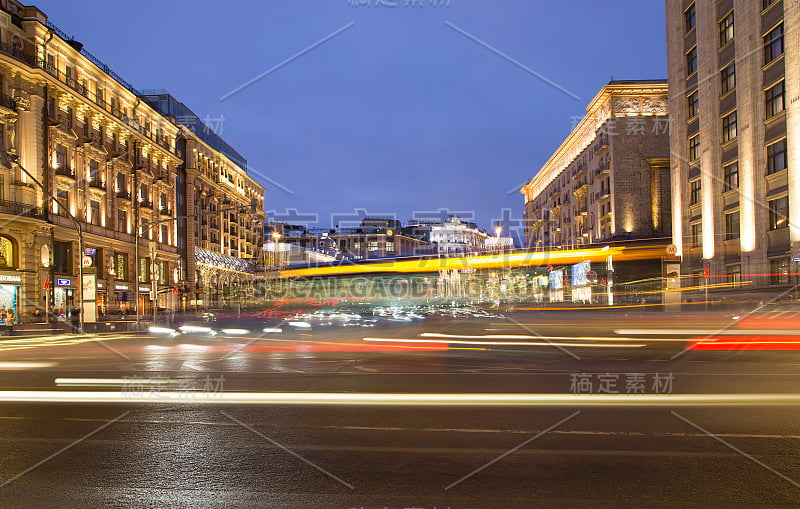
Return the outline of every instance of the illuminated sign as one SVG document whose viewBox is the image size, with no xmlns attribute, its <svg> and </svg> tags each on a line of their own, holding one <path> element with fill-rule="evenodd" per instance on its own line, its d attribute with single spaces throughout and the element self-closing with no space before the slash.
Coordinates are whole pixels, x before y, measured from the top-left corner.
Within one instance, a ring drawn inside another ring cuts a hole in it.
<svg viewBox="0 0 800 509">
<path fill-rule="evenodd" d="M 590 270 L 590 261 L 584 261 L 572 265 L 571 278 L 571 282 L 574 287 L 582 286 L 586 286 L 588 283 L 588 273 Z"/>
<path fill-rule="evenodd" d="M 20 282 L 22 281 L 21 276 L 17 275 L 0 275 L 0 282 Z"/>
<path fill-rule="evenodd" d="M 129 290 L 129 289 L 128 285 L 118 284 L 116 284 L 115 287 L 116 290 L 121 291 L 125 291 Z"/>
<path fill-rule="evenodd" d="M 563 269 L 557 269 L 549 272 L 549 285 L 551 290 L 558 290 L 563 289 Z"/>
<path fill-rule="evenodd" d="M 85 255 L 91 256 L 95 256 L 97 251 L 96 248 L 92 248 L 89 247 L 85 248 Z"/>
<path fill-rule="evenodd" d="M 59 286 L 70 286 L 71 284 L 71 280 L 69 279 L 56 279 L 56 284 Z"/>
</svg>

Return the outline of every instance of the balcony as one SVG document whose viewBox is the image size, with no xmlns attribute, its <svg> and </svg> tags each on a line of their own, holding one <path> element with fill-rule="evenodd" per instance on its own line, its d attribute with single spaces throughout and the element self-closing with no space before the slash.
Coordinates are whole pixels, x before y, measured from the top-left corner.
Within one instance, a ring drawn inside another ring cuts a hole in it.
<svg viewBox="0 0 800 509">
<path fill-rule="evenodd" d="M 160 210 L 160 214 L 163 215 L 168 216 L 172 216 L 173 214 L 173 212 L 171 208 L 167 207 L 161 207 Z"/>
<path fill-rule="evenodd" d="M 139 203 L 139 207 L 141 208 L 145 208 L 152 209 L 153 207 L 153 202 L 149 200 L 140 200 Z"/>
<path fill-rule="evenodd" d="M 105 184 L 101 179 L 95 178 L 96 179 L 91 179 L 89 182 L 89 187 L 102 190 L 105 191 L 106 189 Z"/>
<path fill-rule="evenodd" d="M 116 197 L 122 199 L 129 200 L 131 199 L 131 195 L 130 191 L 120 190 L 119 189 L 116 193 Z"/>
<path fill-rule="evenodd" d="M 608 163 L 609 162 L 601 162 L 599 166 L 597 167 L 595 171 L 595 175 L 597 176 L 610 173 L 610 167 Z"/>
<path fill-rule="evenodd" d="M 66 166 L 60 166 L 54 169 L 55 175 L 58 175 L 75 179 L 75 172 L 73 168 Z"/>
<path fill-rule="evenodd" d="M 18 216 L 39 219 L 45 219 L 45 210 L 42 208 L 18 202 L 4 200 L 0 200 L 0 213 L 11 214 Z"/>
</svg>

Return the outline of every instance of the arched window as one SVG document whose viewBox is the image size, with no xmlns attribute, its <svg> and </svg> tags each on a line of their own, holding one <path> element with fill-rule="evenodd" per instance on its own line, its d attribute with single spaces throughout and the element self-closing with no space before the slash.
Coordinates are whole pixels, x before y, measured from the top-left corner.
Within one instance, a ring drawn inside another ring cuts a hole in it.
<svg viewBox="0 0 800 509">
<path fill-rule="evenodd" d="M 16 262 L 15 260 L 16 256 L 14 244 L 12 240 L 6 237 L 0 237 L 0 268 L 11 268 L 16 266 Z"/>
</svg>

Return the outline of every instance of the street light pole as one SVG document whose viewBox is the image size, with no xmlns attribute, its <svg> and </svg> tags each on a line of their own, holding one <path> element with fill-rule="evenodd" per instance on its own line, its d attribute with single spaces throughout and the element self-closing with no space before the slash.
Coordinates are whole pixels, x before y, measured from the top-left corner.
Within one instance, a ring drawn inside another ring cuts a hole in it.
<svg viewBox="0 0 800 509">
<path fill-rule="evenodd" d="M 20 164 L 18 155 L 9 151 L 7 153 L 11 161 L 23 172 L 38 186 L 42 189 L 45 194 L 57 204 L 60 210 L 64 210 L 73 223 L 78 235 L 78 262 L 79 281 L 78 286 L 79 308 L 79 328 L 78 332 L 82 334 L 84 330 L 84 314 L 83 275 L 83 233 L 80 224 L 65 205 L 60 202 L 43 184 Z"/>
</svg>

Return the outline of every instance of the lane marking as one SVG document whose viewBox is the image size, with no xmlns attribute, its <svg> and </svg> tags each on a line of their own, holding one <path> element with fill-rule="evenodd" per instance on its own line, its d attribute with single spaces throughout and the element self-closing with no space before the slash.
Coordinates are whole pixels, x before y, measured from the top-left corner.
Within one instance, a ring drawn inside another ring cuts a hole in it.
<svg viewBox="0 0 800 509">
<path fill-rule="evenodd" d="M 728 329 L 723 331 L 707 329 L 615 329 L 614 333 L 625 336 L 636 335 L 686 335 L 709 336 L 748 335 L 779 335 L 783 336 L 800 335 L 800 330 L 794 329 L 782 329 L 778 330 L 768 329 Z"/>
<path fill-rule="evenodd" d="M 638 348 L 647 346 L 643 343 L 635 344 L 626 343 L 610 344 L 568 343 L 545 342 L 499 341 L 464 341 L 449 339 L 438 340 L 432 339 L 389 338 L 362 338 L 363 341 L 374 342 L 419 343 L 425 343 L 429 344 L 434 343 L 471 345 L 490 346 L 559 346 L 576 347 L 599 348 Z"/>
</svg>

